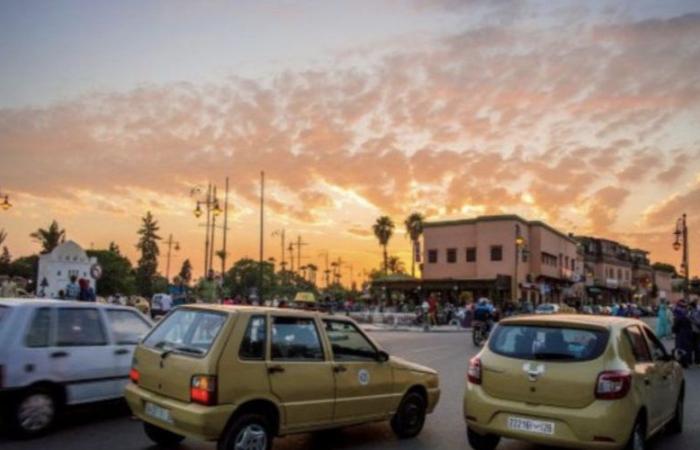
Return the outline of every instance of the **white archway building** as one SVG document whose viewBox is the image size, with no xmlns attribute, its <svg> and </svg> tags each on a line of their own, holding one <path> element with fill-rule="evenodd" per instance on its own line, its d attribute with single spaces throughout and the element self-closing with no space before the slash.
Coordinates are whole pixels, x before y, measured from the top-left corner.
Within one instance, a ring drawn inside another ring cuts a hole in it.
<svg viewBox="0 0 700 450">
<path fill-rule="evenodd" d="M 68 241 L 61 244 L 50 253 L 41 255 L 39 259 L 37 284 L 36 285 L 37 295 L 49 298 L 60 298 L 59 292 L 66 289 L 71 276 L 75 275 L 77 279 L 83 278 L 89 281 L 91 287 L 96 290 L 96 284 L 91 272 L 91 268 L 99 261 L 94 257 L 88 257 L 85 251 L 78 244 L 73 241 Z"/>
</svg>

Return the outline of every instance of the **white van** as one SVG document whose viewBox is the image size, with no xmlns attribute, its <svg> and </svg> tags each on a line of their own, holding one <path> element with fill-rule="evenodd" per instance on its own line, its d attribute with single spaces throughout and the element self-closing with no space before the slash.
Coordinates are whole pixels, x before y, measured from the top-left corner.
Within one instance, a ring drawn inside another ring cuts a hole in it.
<svg viewBox="0 0 700 450">
<path fill-rule="evenodd" d="M 134 308 L 113 305 L 71 301 L 32 299 L 0 299 L 0 407 L 15 434 L 26 437 L 42 434 L 49 430 L 63 406 L 121 398 L 127 383 L 135 346 L 152 327 L 152 322 Z"/>
</svg>

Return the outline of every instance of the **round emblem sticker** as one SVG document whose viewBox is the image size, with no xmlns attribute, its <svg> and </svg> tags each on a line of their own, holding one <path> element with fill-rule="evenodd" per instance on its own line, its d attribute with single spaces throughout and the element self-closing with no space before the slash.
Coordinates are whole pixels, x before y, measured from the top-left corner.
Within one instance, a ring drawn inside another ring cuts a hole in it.
<svg viewBox="0 0 700 450">
<path fill-rule="evenodd" d="M 365 386 L 369 384 L 370 380 L 370 375 L 368 371 L 364 369 L 360 369 L 358 373 L 358 378 L 359 384 Z"/>
</svg>

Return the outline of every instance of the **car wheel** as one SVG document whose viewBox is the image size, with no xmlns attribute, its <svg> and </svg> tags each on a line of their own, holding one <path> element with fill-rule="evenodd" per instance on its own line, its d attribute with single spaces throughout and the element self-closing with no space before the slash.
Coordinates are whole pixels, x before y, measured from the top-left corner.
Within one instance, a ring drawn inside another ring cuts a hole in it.
<svg viewBox="0 0 700 450">
<path fill-rule="evenodd" d="M 217 450 L 270 450 L 272 447 L 273 436 L 269 422 L 263 415 L 250 413 L 252 414 L 243 414 L 237 418 L 229 425 L 218 443 Z"/>
<path fill-rule="evenodd" d="M 37 388 L 29 391 L 18 398 L 11 412 L 10 421 L 11 428 L 15 435 L 24 438 L 29 438 L 39 436 L 49 431 L 55 422 L 58 406 L 57 400 L 53 392 L 48 389 Z"/>
<path fill-rule="evenodd" d="M 494 450 L 498 445 L 500 441 L 500 437 L 495 435 L 489 434 L 482 435 L 474 431 L 468 427 L 467 430 L 467 434 L 469 445 L 475 450 Z"/>
<path fill-rule="evenodd" d="M 678 434 L 682 433 L 683 429 L 684 413 L 684 396 L 682 392 L 677 401 L 674 416 L 670 423 L 669 422 L 668 431 L 672 434 Z"/>
<path fill-rule="evenodd" d="M 151 424 L 146 422 L 143 423 L 145 433 L 151 441 L 162 447 L 171 447 L 178 444 L 184 440 L 184 436 L 177 434 Z"/>
<path fill-rule="evenodd" d="M 410 392 L 403 397 L 399 407 L 391 421 L 391 426 L 395 434 L 401 439 L 412 438 L 416 436 L 421 432 L 425 422 L 426 412 L 426 402 L 422 395 L 415 392 Z"/>
<path fill-rule="evenodd" d="M 632 433 L 627 444 L 625 448 L 627 450 L 644 450 L 647 448 L 646 429 L 644 423 L 641 419 L 637 419 L 633 428 Z"/>
</svg>

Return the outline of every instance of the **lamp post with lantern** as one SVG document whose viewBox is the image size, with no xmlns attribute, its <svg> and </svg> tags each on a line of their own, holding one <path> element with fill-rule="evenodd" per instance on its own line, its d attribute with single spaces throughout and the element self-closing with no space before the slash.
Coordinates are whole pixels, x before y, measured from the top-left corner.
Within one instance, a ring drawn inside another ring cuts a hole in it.
<svg viewBox="0 0 700 450">
<path fill-rule="evenodd" d="M 516 224 L 515 227 L 515 241 L 514 239 L 515 249 L 514 274 L 512 286 L 512 300 L 514 303 L 519 301 L 519 289 L 518 272 L 520 255 L 521 251 L 524 247 L 526 242 L 524 237 L 522 236 L 521 231 L 520 224 Z"/>
<path fill-rule="evenodd" d="M 0 203 L 0 208 L 5 211 L 9 209 L 13 206 L 11 202 L 9 200 L 9 194 L 0 192 L 0 197 L 2 200 Z"/>
<path fill-rule="evenodd" d="M 180 250 L 180 245 L 178 241 L 173 241 L 173 236 L 174 235 L 170 234 L 168 239 L 165 243 L 168 249 L 166 259 L 166 278 L 170 284 L 170 269 L 171 255 L 171 251 L 173 248 L 176 252 Z"/>
<path fill-rule="evenodd" d="M 209 183 L 206 194 L 204 197 L 197 200 L 195 209 L 193 212 L 195 217 L 199 218 L 206 213 L 205 240 L 204 276 L 208 276 L 212 267 L 213 259 L 213 251 L 214 243 L 213 243 L 215 228 L 215 217 L 219 215 L 223 212 L 216 196 L 216 187 Z M 192 190 L 192 195 L 202 194 L 202 189 L 197 187 Z"/>
<path fill-rule="evenodd" d="M 688 249 L 688 230 L 685 212 L 681 217 L 677 219 L 676 225 L 676 229 L 674 232 L 675 240 L 673 244 L 674 251 L 678 251 L 682 249 L 682 262 L 681 266 L 683 271 L 684 279 L 684 286 L 683 290 L 686 297 L 689 295 L 690 283 L 689 277 L 690 277 Z"/>
</svg>

